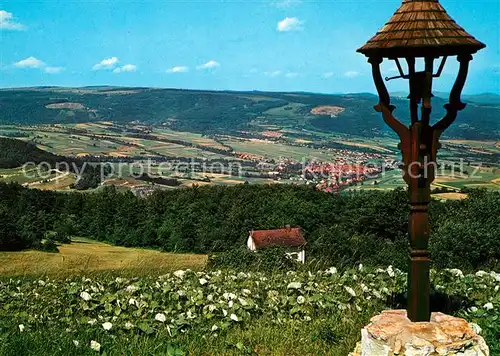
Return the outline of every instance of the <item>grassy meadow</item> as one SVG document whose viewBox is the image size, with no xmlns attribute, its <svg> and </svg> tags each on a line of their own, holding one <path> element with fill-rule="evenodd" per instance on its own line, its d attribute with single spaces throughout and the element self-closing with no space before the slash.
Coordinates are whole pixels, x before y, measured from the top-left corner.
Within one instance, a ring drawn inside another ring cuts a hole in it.
<svg viewBox="0 0 500 356">
<path fill-rule="evenodd" d="M 62 278 L 67 276 L 97 274 L 102 273 L 139 275 L 157 275 L 181 269 L 189 268 L 195 270 L 203 268 L 206 262 L 206 255 L 164 253 L 157 251 L 144 249 L 120 247 L 82 238 L 76 238 L 70 243 L 59 246 L 59 253 L 49 253 L 38 251 L 6 252 L 0 252 L 0 276 L 7 277 L 33 277 L 48 276 Z"/>
<path fill-rule="evenodd" d="M 401 307 L 396 297 L 405 291 L 406 274 L 392 267 L 376 270 L 360 266 L 343 272 L 335 269 L 248 272 L 239 270 L 205 271 L 180 270 L 160 275 L 141 271 L 136 274 L 85 273 L 80 276 L 66 277 L 10 278 L 0 282 L 0 355 L 179 355 L 320 355 L 347 356 L 361 338 L 360 330 L 372 317 L 384 309 Z M 480 326 L 493 356 L 500 352 L 500 346 L 495 336 L 498 331 L 498 290 L 500 274 L 483 272 L 464 276 L 460 270 L 431 271 L 432 282 L 448 294 L 460 299 L 467 300 L 467 304 L 447 311 Z"/>
</svg>

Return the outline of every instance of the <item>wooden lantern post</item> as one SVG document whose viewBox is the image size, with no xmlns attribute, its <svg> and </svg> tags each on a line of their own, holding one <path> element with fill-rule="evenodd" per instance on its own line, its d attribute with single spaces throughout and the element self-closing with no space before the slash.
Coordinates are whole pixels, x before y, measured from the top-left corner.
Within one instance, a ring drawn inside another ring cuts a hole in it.
<svg viewBox="0 0 500 356">
<path fill-rule="evenodd" d="M 464 87 L 472 54 L 486 46 L 474 38 L 452 20 L 437 0 L 404 0 L 401 6 L 381 30 L 362 47 L 357 51 L 367 56 L 372 68 L 373 79 L 379 96 L 379 104 L 375 106 L 375 110 L 381 113 L 385 122 L 399 136 L 403 162 L 403 177 L 408 186 L 411 209 L 409 220 L 410 254 L 408 281 L 408 316 L 413 322 L 430 321 L 429 291 L 430 291 L 428 239 L 430 233 L 428 207 L 430 201 L 431 185 L 435 177 L 436 155 L 440 145 L 439 140 L 444 131 L 454 122 L 459 111 L 465 108 L 465 104 L 461 102 L 461 93 Z M 394 60 L 400 75 L 385 80 L 400 78 L 409 80 L 409 102 L 411 123 L 407 126 L 393 116 L 394 107 L 390 102 L 390 97 L 382 77 L 380 65 L 384 58 Z M 449 103 L 445 105 L 446 114 L 438 123 L 432 124 L 430 119 L 432 108 L 431 104 L 433 79 L 440 76 L 448 56 L 456 56 L 460 66 L 457 77 L 449 96 Z M 416 61 L 420 57 L 423 61 L 423 70 L 417 72 Z M 405 75 L 399 59 L 407 61 L 407 72 Z M 441 57 L 441 61 L 436 73 L 434 73 L 434 61 Z"/>
</svg>

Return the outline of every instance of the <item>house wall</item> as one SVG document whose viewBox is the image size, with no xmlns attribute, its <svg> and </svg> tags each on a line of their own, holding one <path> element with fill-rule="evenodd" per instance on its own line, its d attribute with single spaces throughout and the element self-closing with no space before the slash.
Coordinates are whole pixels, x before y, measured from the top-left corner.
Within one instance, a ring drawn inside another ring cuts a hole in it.
<svg viewBox="0 0 500 356">
<path fill-rule="evenodd" d="M 305 250 L 303 250 L 299 252 L 299 259 L 298 257 L 299 261 L 301 261 L 304 265 L 305 261 Z"/>
<path fill-rule="evenodd" d="M 305 250 L 303 250 L 296 252 L 292 252 L 286 253 L 287 256 L 291 258 L 295 259 L 300 262 L 304 264 L 305 262 Z"/>
<path fill-rule="evenodd" d="M 299 262 L 304 263 L 305 263 L 305 250 L 301 250 L 301 251 L 290 253 L 286 253 L 286 255 L 290 256 L 298 260 Z M 247 240 L 247 248 L 252 251 L 256 251 L 257 250 L 255 244 L 255 243 L 251 235 L 250 235 Z"/>
<path fill-rule="evenodd" d="M 250 251 L 255 251 L 256 249 L 254 241 L 252 237 L 250 235 L 247 241 L 247 245 L 248 249 L 252 250 Z"/>
</svg>

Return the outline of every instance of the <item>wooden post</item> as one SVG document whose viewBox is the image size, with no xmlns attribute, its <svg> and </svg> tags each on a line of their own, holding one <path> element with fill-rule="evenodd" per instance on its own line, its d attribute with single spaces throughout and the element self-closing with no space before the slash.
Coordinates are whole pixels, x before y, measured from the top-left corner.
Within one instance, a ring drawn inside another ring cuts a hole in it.
<svg viewBox="0 0 500 356">
<path fill-rule="evenodd" d="M 469 62 L 472 58 L 471 54 L 458 55 L 460 67 L 455 83 L 451 91 L 449 102 L 445 107 L 447 114 L 438 122 L 431 127 L 430 123 L 433 69 L 433 57 L 425 57 L 425 71 L 416 73 L 414 69 L 414 58 L 407 58 L 409 68 L 411 125 L 407 127 L 395 118 L 392 113 L 395 108 L 390 102 L 390 97 L 381 76 L 380 65 L 383 59 L 379 57 L 370 57 L 369 62 L 372 66 L 372 74 L 379 97 L 379 104 L 374 107 L 376 111 L 381 112 L 384 120 L 398 135 L 401 141 L 400 146 L 403 159 L 403 177 L 408 186 L 410 205 L 409 229 L 410 243 L 408 283 L 408 306 L 407 310 L 409 319 L 414 322 L 424 322 L 430 320 L 430 278 L 429 274 L 430 264 L 428 246 L 430 230 L 428 206 L 431 198 L 431 185 L 435 178 L 436 160 L 437 152 L 440 147 L 439 139 L 442 134 L 453 122 L 457 118 L 457 113 L 465 107 L 460 98 L 467 74 Z M 422 104 L 420 121 L 418 120 L 417 109 L 419 103 Z"/>
</svg>

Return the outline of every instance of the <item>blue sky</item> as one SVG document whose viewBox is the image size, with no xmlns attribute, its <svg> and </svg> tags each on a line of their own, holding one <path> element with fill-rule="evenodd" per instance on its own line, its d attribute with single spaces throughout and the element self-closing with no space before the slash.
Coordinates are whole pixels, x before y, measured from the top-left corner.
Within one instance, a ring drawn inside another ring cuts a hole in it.
<svg viewBox="0 0 500 356">
<path fill-rule="evenodd" d="M 184 1 L 154 0 L 75 0 L 67 1 L 45 0 L 3 0 L 0 4 L 0 87 L 13 87 L 51 85 L 70 86 L 104 85 L 143 86 L 203 89 L 305 91 L 332 93 L 345 92 L 374 92 L 369 68 L 364 56 L 354 52 L 377 31 L 400 5 L 400 0 L 320 0 L 217 1 L 213 0 Z M 450 15 L 469 32 L 489 46 L 475 55 L 465 93 L 500 92 L 500 0 L 440 0 Z M 456 72 L 456 61 L 451 58 L 442 77 L 434 86 L 435 90 L 449 91 Z M 405 90 L 407 82 L 401 80 L 389 82 L 389 90 Z M 384 64 L 385 75 L 393 75 L 393 63 Z"/>
</svg>

